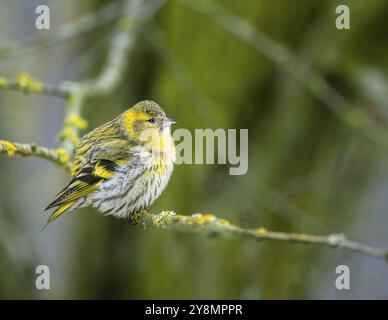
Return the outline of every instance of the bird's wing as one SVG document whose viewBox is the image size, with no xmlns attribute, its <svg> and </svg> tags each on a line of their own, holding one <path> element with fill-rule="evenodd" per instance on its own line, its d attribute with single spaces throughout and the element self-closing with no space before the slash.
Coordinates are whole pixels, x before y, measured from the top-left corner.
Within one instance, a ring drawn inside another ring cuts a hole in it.
<svg viewBox="0 0 388 320">
<path fill-rule="evenodd" d="M 58 207 L 56 211 L 49 217 L 48 222 L 51 222 L 67 211 L 81 198 L 86 196 L 97 189 L 100 184 L 105 180 L 110 178 L 116 174 L 119 165 L 110 160 L 102 159 L 100 160 L 95 160 L 83 166 L 76 176 L 74 176 L 67 186 L 59 193 L 56 199 L 47 206 L 45 210 L 52 209 L 50 208 Z"/>
<path fill-rule="evenodd" d="M 76 176 L 82 167 L 94 159 L 108 159 L 113 161 L 119 158 L 125 158 L 129 153 L 131 143 L 129 140 L 122 137 L 120 128 L 117 119 L 115 119 L 96 128 L 84 136 L 81 142 L 76 148 L 75 153 L 72 170 L 72 176 Z"/>
<path fill-rule="evenodd" d="M 73 178 L 65 188 L 60 192 L 55 200 L 47 206 L 46 210 L 56 207 L 58 207 L 48 219 L 48 224 L 70 209 L 75 205 L 78 200 L 86 196 L 97 189 L 102 182 L 114 176 L 120 166 L 127 164 L 130 160 L 130 154 L 131 144 L 129 141 L 121 139 L 112 139 L 88 144 L 82 144 L 77 149 L 73 167 Z M 79 152 L 81 146 L 88 149 L 82 152 Z"/>
</svg>

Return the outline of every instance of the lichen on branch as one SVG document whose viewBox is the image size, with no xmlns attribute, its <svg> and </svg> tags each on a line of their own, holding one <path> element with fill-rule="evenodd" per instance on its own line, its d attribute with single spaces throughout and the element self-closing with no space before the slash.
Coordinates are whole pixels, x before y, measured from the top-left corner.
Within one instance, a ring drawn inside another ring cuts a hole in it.
<svg viewBox="0 0 388 320">
<path fill-rule="evenodd" d="M 8 157 L 12 157 L 16 154 L 26 157 L 30 156 L 42 158 L 51 161 L 64 168 L 69 172 L 71 168 L 71 164 L 70 157 L 64 149 L 60 148 L 56 149 L 39 146 L 33 143 L 29 144 L 23 144 L 4 140 L 0 140 L 0 153 L 5 153 Z"/>
<path fill-rule="evenodd" d="M 378 249 L 364 244 L 349 240 L 342 234 L 332 234 L 328 236 L 270 231 L 262 227 L 250 229 L 246 229 L 233 224 L 227 220 L 218 218 L 212 214 L 203 214 L 199 213 L 191 215 L 181 215 L 171 211 L 164 211 L 158 214 L 152 214 L 144 211 L 131 216 L 131 221 L 135 224 L 141 224 L 144 228 L 151 226 L 161 229 L 168 230 L 174 230 L 186 232 L 194 232 L 225 237 L 231 237 L 248 238 L 260 241 L 275 241 L 289 243 L 298 243 L 311 244 L 343 249 L 348 250 L 388 261 L 388 250 Z"/>
<path fill-rule="evenodd" d="M 9 91 L 13 91 L 20 92 L 26 94 L 39 94 L 64 98 L 68 95 L 66 88 L 62 85 L 56 85 L 44 83 L 34 78 L 29 74 L 25 72 L 20 72 L 15 78 L 11 80 L 0 74 L 0 90 Z"/>
</svg>

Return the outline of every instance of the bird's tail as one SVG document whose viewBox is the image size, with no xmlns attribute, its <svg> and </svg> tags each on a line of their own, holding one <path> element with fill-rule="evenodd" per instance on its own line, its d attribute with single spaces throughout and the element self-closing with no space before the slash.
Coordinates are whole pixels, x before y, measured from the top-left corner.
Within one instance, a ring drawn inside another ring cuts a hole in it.
<svg viewBox="0 0 388 320">
<path fill-rule="evenodd" d="M 51 215 L 48 219 L 45 225 L 42 229 L 43 230 L 47 227 L 49 223 L 50 223 L 56 219 L 71 208 L 75 202 L 76 201 L 71 201 L 73 202 L 68 202 L 64 203 L 57 208 Z"/>
</svg>

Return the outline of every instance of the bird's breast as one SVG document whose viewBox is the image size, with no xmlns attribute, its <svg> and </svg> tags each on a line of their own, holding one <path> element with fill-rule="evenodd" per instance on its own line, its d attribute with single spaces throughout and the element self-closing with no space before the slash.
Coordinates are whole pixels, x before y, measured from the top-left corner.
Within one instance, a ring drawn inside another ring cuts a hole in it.
<svg viewBox="0 0 388 320">
<path fill-rule="evenodd" d="M 101 187 L 94 195 L 94 205 L 100 211 L 106 214 L 118 217 L 126 217 L 134 212 L 148 208 L 160 195 L 166 186 L 169 180 L 173 170 L 173 153 L 156 153 L 144 148 L 139 148 L 136 153 L 136 161 L 122 167 L 120 171 L 115 176 L 108 180 Z"/>
</svg>

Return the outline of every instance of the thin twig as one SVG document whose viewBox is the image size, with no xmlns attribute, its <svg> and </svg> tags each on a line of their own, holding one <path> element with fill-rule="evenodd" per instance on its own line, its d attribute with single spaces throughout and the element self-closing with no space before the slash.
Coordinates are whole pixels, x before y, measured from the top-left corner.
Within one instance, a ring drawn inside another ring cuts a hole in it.
<svg viewBox="0 0 388 320">
<path fill-rule="evenodd" d="M 39 146 L 33 143 L 29 144 L 24 144 L 2 140 L 0 140 L 0 154 L 2 153 L 6 154 L 10 157 L 14 156 L 14 154 L 18 154 L 25 157 L 32 156 L 42 158 L 53 162 L 62 167 L 68 171 L 70 171 L 71 165 L 70 158 L 66 151 L 62 149 L 56 149 Z"/>
<path fill-rule="evenodd" d="M 69 95 L 68 87 L 66 82 L 62 82 L 61 84 L 57 85 L 46 83 L 42 83 L 42 82 L 32 78 L 31 76 L 26 73 L 20 73 L 16 78 L 16 80 L 10 80 L 0 75 L 0 90 L 7 91 L 13 91 L 22 93 L 27 94 L 38 94 L 57 97 L 62 98 L 67 98 Z"/>
<path fill-rule="evenodd" d="M 96 11 L 84 15 L 75 21 L 72 21 L 53 28 L 53 29 L 46 33 L 38 33 L 20 45 L 12 44 L 0 44 L 0 58 L 12 58 L 32 53 L 36 50 L 45 48 L 73 39 L 112 21 L 127 13 L 128 12 L 122 9 L 121 1 L 113 1 L 102 7 Z"/>
<path fill-rule="evenodd" d="M 227 237 L 229 236 L 251 238 L 259 241 L 264 240 L 276 241 L 290 243 L 299 243 L 319 245 L 348 250 L 377 258 L 381 259 L 388 260 L 388 250 L 384 250 L 346 239 L 345 235 L 341 234 L 333 234 L 326 236 L 292 233 L 269 231 L 264 228 L 246 229 L 240 227 L 232 224 L 227 220 L 218 218 L 211 214 L 178 215 L 171 211 L 165 211 L 158 214 L 152 214 L 143 212 L 133 216 L 131 220 L 135 223 L 143 225 L 144 227 L 151 226 L 162 229 L 189 232 L 196 232 Z"/>
</svg>

